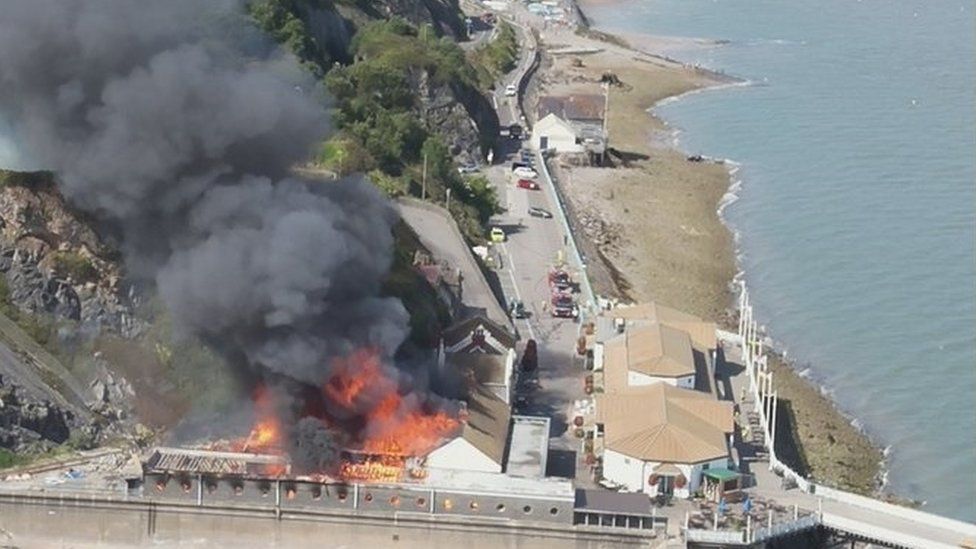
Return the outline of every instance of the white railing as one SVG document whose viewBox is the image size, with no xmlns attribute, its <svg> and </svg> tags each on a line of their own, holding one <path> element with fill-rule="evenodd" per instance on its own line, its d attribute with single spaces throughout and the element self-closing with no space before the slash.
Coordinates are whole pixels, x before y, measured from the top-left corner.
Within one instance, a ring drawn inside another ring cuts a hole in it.
<svg viewBox="0 0 976 549">
<path fill-rule="evenodd" d="M 788 522 L 779 523 L 770 527 L 762 527 L 756 529 L 750 541 L 753 542 L 762 541 L 791 533 L 813 528 L 820 524 L 819 516 L 815 515 L 807 515 L 807 516 Z"/>
<path fill-rule="evenodd" d="M 697 529 L 687 529 L 685 532 L 685 538 L 687 542 L 724 544 L 729 545 L 743 545 L 746 543 L 744 531 L 715 530 Z"/>
<path fill-rule="evenodd" d="M 764 352 L 763 345 L 747 292 L 743 284 L 739 298 L 739 325 L 737 334 L 726 333 L 726 341 L 737 339 L 742 348 L 743 362 L 749 378 L 749 390 L 765 436 L 764 443 L 769 455 L 769 468 L 786 478 L 792 479 L 802 492 L 814 494 L 822 498 L 859 507 L 915 523 L 922 524 L 976 538 L 976 525 L 889 503 L 811 482 L 779 459 L 775 451 L 777 404 L 777 392 L 773 389 L 772 374 L 768 366 L 768 359 Z M 833 523 L 839 528 L 878 539 L 891 539 L 899 534 L 890 530 L 832 514 Z M 852 530 L 845 527 L 853 524 L 860 525 L 861 530 Z M 868 536 L 871 530 L 876 536 Z M 823 523 L 828 524 L 825 517 Z"/>
</svg>

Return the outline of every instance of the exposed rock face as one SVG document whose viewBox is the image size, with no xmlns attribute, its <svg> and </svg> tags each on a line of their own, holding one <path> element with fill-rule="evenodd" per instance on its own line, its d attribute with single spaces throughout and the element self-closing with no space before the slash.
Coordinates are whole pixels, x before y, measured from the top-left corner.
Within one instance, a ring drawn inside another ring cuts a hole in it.
<svg viewBox="0 0 976 549">
<path fill-rule="evenodd" d="M 455 97 L 453 90 L 447 86 L 431 85 L 428 74 L 422 71 L 418 80 L 419 115 L 428 127 L 443 136 L 452 155 L 463 161 L 475 161 L 481 158 L 480 135 L 477 127 L 462 104 Z"/>
<path fill-rule="evenodd" d="M 131 304 L 120 285 L 121 271 L 95 232 L 78 213 L 68 207 L 47 174 L 14 174 L 0 171 L 0 265 L 0 270 L 5 276 L 10 298 L 18 307 L 33 313 L 49 313 L 61 318 L 78 321 L 85 325 L 106 328 L 127 337 L 137 334 L 143 327 L 131 317 Z"/>
<path fill-rule="evenodd" d="M 55 404 L 41 395 L 14 384 L 4 377 L 0 375 L 0 446 L 17 452 L 43 451 L 68 440 L 73 429 L 93 429 L 76 417 L 74 413 Z"/>
<path fill-rule="evenodd" d="M 456 38 L 464 35 L 461 11 L 456 0 L 381 0 L 381 12 L 384 17 L 400 16 L 418 26 L 429 24 L 435 27 L 442 33 Z"/>
</svg>

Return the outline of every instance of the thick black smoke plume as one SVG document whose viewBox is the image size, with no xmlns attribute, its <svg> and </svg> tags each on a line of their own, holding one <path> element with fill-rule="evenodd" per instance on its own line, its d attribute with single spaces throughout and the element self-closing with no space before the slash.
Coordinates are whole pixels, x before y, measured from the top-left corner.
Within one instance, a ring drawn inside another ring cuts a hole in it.
<svg viewBox="0 0 976 549">
<path fill-rule="evenodd" d="M 296 64 L 266 48 L 247 27 L 238 2 L 227 0 L 6 0 L 0 9 L 0 115 L 12 129 L 20 150 L 34 165 L 56 171 L 65 197 L 117 232 L 131 274 L 153 278 L 177 325 L 236 354 L 254 372 L 319 386 L 326 377 L 330 359 L 368 345 L 389 358 L 406 335 L 407 316 L 400 301 L 378 297 L 380 284 L 390 265 L 394 211 L 370 185 L 356 180 L 311 185 L 287 178 L 290 165 L 309 154 L 310 146 L 329 131 L 325 110 L 310 92 L 314 86 L 294 80 L 300 75 Z"/>
</svg>

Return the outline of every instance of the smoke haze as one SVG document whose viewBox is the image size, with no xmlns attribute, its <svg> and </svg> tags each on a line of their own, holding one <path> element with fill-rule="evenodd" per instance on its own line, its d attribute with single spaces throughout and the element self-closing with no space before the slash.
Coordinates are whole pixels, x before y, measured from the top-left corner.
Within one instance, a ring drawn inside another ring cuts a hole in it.
<svg viewBox="0 0 976 549">
<path fill-rule="evenodd" d="M 330 360 L 365 346 L 377 349 L 387 362 L 407 333 L 407 314 L 398 300 L 378 297 L 381 281 L 389 270 L 395 212 L 371 185 L 357 179 L 313 186 L 287 177 L 289 166 L 308 155 L 311 145 L 330 131 L 324 108 L 309 93 L 313 85 L 298 80 L 297 64 L 267 48 L 260 58 L 240 56 L 241 45 L 261 42 L 246 26 L 239 1 L 7 0 L 0 16 L 0 115 L 8 123 L 16 143 L 38 166 L 56 171 L 63 194 L 73 203 L 106 225 L 118 239 L 131 275 L 153 279 L 176 324 L 212 343 L 258 376 L 318 386 L 327 376 Z M 216 37 L 235 36 L 234 43 Z"/>
</svg>

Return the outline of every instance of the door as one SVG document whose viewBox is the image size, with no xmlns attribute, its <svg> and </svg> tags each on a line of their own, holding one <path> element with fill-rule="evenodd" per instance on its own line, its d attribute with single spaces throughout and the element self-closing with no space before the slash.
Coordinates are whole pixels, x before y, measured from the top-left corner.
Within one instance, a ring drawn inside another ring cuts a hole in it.
<svg viewBox="0 0 976 549">
<path fill-rule="evenodd" d="M 544 136 L 540 136 L 540 144 L 539 146 L 540 150 L 544 150 L 548 149 L 548 143 L 549 139 L 548 136 L 542 135 Z"/>
<path fill-rule="evenodd" d="M 674 477 L 670 476 L 662 475 L 660 478 L 658 492 L 659 494 L 668 496 L 672 496 L 674 492 Z"/>
</svg>

